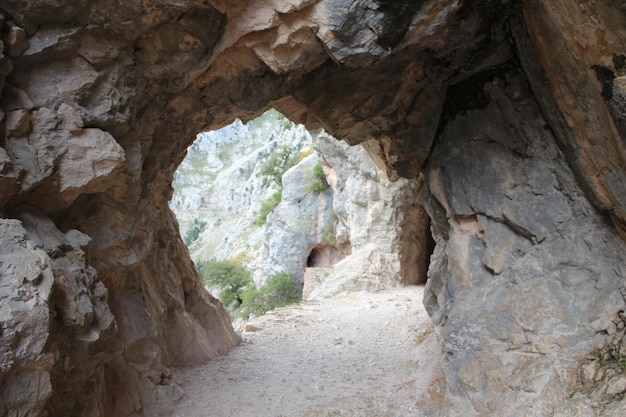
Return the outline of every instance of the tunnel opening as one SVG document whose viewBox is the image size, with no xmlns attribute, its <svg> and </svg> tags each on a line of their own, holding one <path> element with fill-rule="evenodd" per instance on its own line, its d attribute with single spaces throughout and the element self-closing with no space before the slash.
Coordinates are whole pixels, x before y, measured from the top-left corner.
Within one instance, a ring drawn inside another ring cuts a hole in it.
<svg viewBox="0 0 626 417">
<path fill-rule="evenodd" d="M 260 291 L 274 275 L 287 273 L 299 284 L 305 299 L 311 290 L 311 276 L 315 285 L 322 282 L 336 264 L 352 254 L 352 244 L 344 229 L 341 239 L 336 234 L 339 221 L 358 234 L 369 228 L 376 234 L 378 249 L 360 262 L 364 269 L 374 259 L 384 265 L 379 274 L 400 277 L 396 284 L 384 284 L 385 278 L 380 278 L 381 285 L 423 285 L 426 281 L 429 258 L 434 246 L 428 218 L 416 202 L 398 209 L 407 220 L 394 226 L 385 223 L 384 217 L 396 218 L 386 211 L 393 198 L 389 195 L 383 198 L 384 193 L 406 192 L 410 187 L 390 190 L 383 173 L 373 174 L 377 169 L 364 148 L 342 144 L 341 153 L 358 148 L 367 162 L 362 174 L 366 185 L 356 186 L 351 198 L 361 198 L 359 187 L 364 187 L 376 202 L 365 206 L 365 211 L 349 214 L 350 209 L 340 207 L 341 217 L 336 214 L 333 199 L 337 189 L 347 193 L 356 167 L 345 166 L 333 168 L 323 155 L 317 155 L 310 132 L 304 126 L 295 124 L 273 108 L 245 124 L 238 120 L 222 129 L 199 134 L 175 174 L 173 183 L 174 193 L 170 205 L 178 220 L 182 237 L 207 289 L 221 300 L 234 316 L 246 304 L 242 296 L 250 281 Z M 417 231 L 403 233 L 395 237 L 403 247 L 399 263 L 393 267 L 393 253 L 380 255 L 385 246 L 385 234 L 378 229 L 404 227 L 414 231 L 414 222 L 419 224 Z M 246 272 L 251 278 L 241 278 L 237 283 L 212 281 L 211 275 L 217 267 Z M 351 160 L 346 154 L 332 155 L 337 149 L 327 149 L 329 160 L 340 158 Z M 359 244 L 360 249 L 370 244 L 367 239 Z M 307 162 L 316 153 L 316 162 Z M 331 141 L 340 143 L 337 139 L 329 137 Z"/>
<path fill-rule="evenodd" d="M 292 271 L 278 271 L 270 277 L 263 276 L 267 261 L 264 253 L 266 242 L 266 227 L 282 199 L 283 187 L 282 175 L 315 153 L 310 134 L 304 126 L 292 122 L 276 110 L 270 109 L 258 117 L 245 123 L 238 119 L 231 124 L 218 130 L 199 133 L 175 173 L 172 185 L 175 190 L 169 204 L 179 223 L 179 231 L 207 290 L 218 297 L 234 318 L 260 313 L 255 304 L 242 313 L 248 301 L 257 299 L 265 287 L 276 286 L 292 288 L 301 293 L 300 285 Z M 260 293 L 249 294 L 254 290 Z"/>
<path fill-rule="evenodd" d="M 306 266 L 309 268 L 314 267 L 329 267 L 334 265 L 348 255 L 350 251 L 350 246 L 349 242 L 343 245 L 343 249 L 333 245 L 331 245 L 326 242 L 322 242 L 311 249 L 307 258 L 307 262 Z"/>
<path fill-rule="evenodd" d="M 66 261 L 76 265 L 69 275 L 55 272 L 57 278 L 68 277 L 66 308 L 71 325 L 49 329 L 47 322 L 60 318 L 63 286 L 55 283 L 55 293 L 41 292 L 40 314 L 22 314 L 37 321 L 28 333 L 3 325 L 1 337 L 13 337 L 5 346 L 25 346 L 34 353 L 23 361 L 9 361 L 2 377 L 20 379 L 18 400 L 32 395 L 40 404 L 53 394 L 49 414 L 68 415 L 65 409 L 93 404 L 93 415 L 152 414 L 159 371 L 183 364 L 199 363 L 231 349 L 236 343 L 220 303 L 203 292 L 167 204 L 172 176 L 197 128 L 221 126 L 236 117 L 248 118 L 290 96 L 311 111 L 296 119 L 328 129 L 353 144 L 366 139 L 378 142 L 382 162 L 402 175 L 416 174 L 430 148 L 428 123 L 484 110 L 485 98 L 448 111 L 447 88 L 518 55 L 532 88 L 530 93 L 511 84 L 504 91 L 501 81 L 470 78 L 482 90 L 514 99 L 494 103 L 511 114 L 518 109 L 525 119 L 506 126 L 511 135 L 527 136 L 531 126 L 544 126 L 543 143 L 554 133 L 567 156 L 556 168 L 573 168 L 576 178 L 566 177 L 555 189 L 541 172 L 534 169 L 533 185 L 546 197 L 568 189 L 567 204 L 590 197 L 591 203 L 620 217 L 619 190 L 623 154 L 612 140 L 621 141 L 603 106 L 609 95 L 588 73 L 593 64 L 607 65 L 624 51 L 618 36 L 605 36 L 622 27 L 619 15 L 599 2 L 563 14 L 544 1 L 523 9 L 520 2 L 483 2 L 474 9 L 470 2 L 420 2 L 419 13 L 381 0 L 378 10 L 362 1 L 345 10 L 339 2 L 304 2 L 264 8 L 237 2 L 103 2 L 96 7 L 86 2 L 37 2 L 5 2 L 0 18 L 4 54 L 0 67 L 2 148 L 1 206 L 5 215 L 19 204 L 38 206 L 59 227 L 46 229 L 41 237 L 59 238 L 59 246 L 49 250 L 49 264 L 33 261 L 32 271 Z M 461 356 L 471 351 L 470 341 L 486 346 L 501 346 L 502 340 L 486 337 L 500 326 L 510 328 L 509 306 L 503 301 L 496 315 L 474 316 L 469 309 L 453 317 L 441 334 L 446 346 L 458 347 Z M 506 277 L 476 280 L 464 288 L 457 272 L 466 266 L 450 264 L 449 273 L 438 276 L 442 309 L 451 310 L 480 295 L 493 302 Z M 216 215 L 190 219 L 183 236 L 195 242 L 206 238 L 219 250 L 233 245 L 234 235 L 208 233 L 209 226 L 237 224 L 237 207 L 245 206 L 237 184 L 225 182 L 217 190 L 229 203 L 234 219 Z M 601 245 L 586 243 L 592 251 L 580 258 L 620 275 L 618 246 L 593 216 L 594 209 L 583 206 L 573 211 L 589 217 L 589 223 L 558 222 L 559 235 L 579 226 L 587 238 L 606 236 Z M 572 262 L 587 240 L 571 251 L 566 245 L 557 267 L 578 268 L 568 278 L 579 289 L 589 262 Z M 530 287 L 527 293 L 507 291 L 504 299 L 537 300 L 539 308 L 563 299 Z M 547 322 L 545 344 L 539 337 L 520 347 L 515 343 L 500 352 L 555 347 L 550 329 L 563 329 L 562 323 Z M 10 287 L 11 307 L 31 303 L 23 289 L 41 282 L 42 276 L 33 276 L 32 283 L 20 278 Z M 597 31 L 586 49 L 577 45 L 586 15 L 605 31 Z M 450 361 L 439 375 L 453 377 L 461 363 L 479 362 L 448 352 Z M 469 213 L 495 189 L 485 180 L 472 196 Z M 119 322 L 96 333 L 95 311 L 111 313 Z M 19 231 L 14 250 L 34 255 L 31 248 L 16 243 L 33 241 L 35 234 Z M 590 274 L 589 282 L 619 295 L 602 274 Z M 51 395 L 45 385 L 28 382 L 36 367 L 44 384 L 53 366 Z M 473 127 L 492 133 L 498 123 L 479 125 L 468 119 L 460 132 Z M 533 118 L 527 98 L 539 98 L 543 117 Z M 589 333 L 598 344 L 612 329 L 595 329 L 595 321 Z M 440 381 L 441 392 L 447 395 L 459 380 Z M 80 364 L 88 363 L 89 378 L 75 376 Z M 617 323 L 605 307 L 598 322 Z M 511 370 L 495 365 L 492 382 Z M 472 176 L 445 176 L 453 186 Z M 30 404 L 22 413 L 38 414 L 42 406 Z M 445 149 L 471 159 L 460 145 Z M 528 396 L 512 396 L 511 408 L 527 400 Z M 533 248 L 526 260 L 543 260 Z M 475 251 L 460 260 L 475 260 L 482 264 Z M 418 272 L 428 268 L 407 257 Z M 507 216 L 501 226 L 512 222 L 512 212 L 505 207 Z M 235 260 L 251 250 L 242 244 Z M 378 201 L 366 194 L 362 207 Z M 585 185 L 582 191 L 569 186 L 577 180 Z M 502 243 L 489 236 L 492 247 L 507 246 Z M 518 308 L 520 320 L 527 319 L 524 306 Z M 111 164 L 101 167 L 103 150 Z M 461 389 L 458 395 L 474 395 L 476 391 Z M 593 322 L 579 313 L 577 323 Z M 493 364 L 507 363 L 507 357 L 492 360 Z M 274 197 L 279 190 L 271 189 L 265 197 Z M 515 281 L 515 288 L 525 288 L 521 279 Z M 466 96 L 473 90 L 464 88 L 458 94 Z M 562 303 L 574 307 L 579 298 Z M 480 328 L 497 315 L 499 321 Z M 414 254 L 433 251 L 412 248 Z M 449 238 L 437 233 L 438 243 Z M 56 352 L 67 352 L 67 362 Z M 515 158 L 531 159 L 523 152 Z M 202 197 L 188 193 L 194 202 Z M 447 168 L 461 168 L 451 161 Z"/>
<path fill-rule="evenodd" d="M 417 267 L 418 269 L 418 278 L 415 283 L 417 285 L 425 285 L 428 280 L 428 272 L 431 258 L 434 252 L 436 244 L 431 231 L 430 226 L 431 222 L 429 217 L 426 225 L 428 225 L 424 233 L 420 234 L 417 239 L 422 242 L 422 250 L 418 257 Z"/>
</svg>

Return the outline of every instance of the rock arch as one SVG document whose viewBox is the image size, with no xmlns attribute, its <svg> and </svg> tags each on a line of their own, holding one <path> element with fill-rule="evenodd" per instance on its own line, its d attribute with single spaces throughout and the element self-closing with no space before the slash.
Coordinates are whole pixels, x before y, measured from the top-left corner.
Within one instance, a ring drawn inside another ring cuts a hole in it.
<svg viewBox="0 0 626 417">
<path fill-rule="evenodd" d="M 624 227 L 625 148 L 620 132 L 624 91 L 624 7 L 601 0 L 580 3 L 571 0 L 398 2 L 333 0 L 275 2 L 167 0 L 141 2 L 45 0 L 35 3 L 9 0 L 0 5 L 3 48 L 0 60 L 0 210 L 2 215 L 2 277 L 10 283 L 2 294 L 0 408 L 53 415 L 81 415 L 85 409 L 98 416 L 156 415 L 177 392 L 169 382 L 170 368 L 224 354 L 238 342 L 220 303 L 202 289 L 168 206 L 172 176 L 197 132 L 222 127 L 237 118 L 250 119 L 273 106 L 293 120 L 313 128 L 321 127 L 351 144 L 362 143 L 390 177 L 424 178 L 423 198 L 437 245 L 431 265 L 429 293 L 425 302 L 446 343 L 476 340 L 453 360 L 442 361 L 441 388 L 431 403 L 447 411 L 472 407 L 479 415 L 493 406 L 483 402 L 502 380 L 464 380 L 474 359 L 491 375 L 505 376 L 513 370 L 546 365 L 546 377 L 560 388 L 538 408 L 566 407 L 578 367 L 558 373 L 541 361 L 513 364 L 503 355 L 481 356 L 485 346 L 505 340 L 514 352 L 556 355 L 575 361 L 619 343 L 622 297 L 624 246 L 595 210 L 605 212 L 621 234 Z M 541 398 L 543 391 L 525 391 L 523 375 L 517 391 L 510 387 L 495 406 L 502 413 Z M 511 171 L 527 181 L 529 200 L 550 202 L 515 211 L 499 198 L 518 185 Z M 505 289 L 548 272 L 562 289 L 537 281 L 543 292 L 531 292 L 528 286 L 504 295 Z M 464 316 L 462 308 L 490 292 L 489 316 Z M 561 253 L 564 240 L 573 246 L 578 259 L 541 257 L 537 244 Z M 526 317 L 521 312 L 538 310 L 543 302 L 555 306 L 554 317 Z M 539 136 L 546 142 L 550 161 L 538 157 Z M 510 306 L 528 296 L 540 300 L 517 310 Z M 485 172 L 476 167 L 481 155 L 491 155 Z M 565 226 L 567 215 L 580 220 L 577 231 Z M 484 121 L 497 116 L 510 123 L 493 127 Z M 570 295 L 568 285 L 589 291 L 583 296 Z M 586 48 L 578 44 L 589 32 L 595 35 Z M 35 389 L 22 389 L 34 378 L 43 382 Z M 574 312 L 564 308 L 571 302 L 584 304 Z M 528 111 L 529 119 L 518 118 L 518 110 Z M 551 335 L 547 327 L 565 330 Z M 607 31 L 589 26 L 592 20 Z M 12 349 L 21 342 L 29 349 Z"/>
</svg>

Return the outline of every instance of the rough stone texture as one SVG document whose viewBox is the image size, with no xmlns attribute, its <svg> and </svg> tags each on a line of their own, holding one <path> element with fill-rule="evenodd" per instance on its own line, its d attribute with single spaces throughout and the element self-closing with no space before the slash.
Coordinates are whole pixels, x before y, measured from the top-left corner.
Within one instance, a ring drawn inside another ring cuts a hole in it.
<svg viewBox="0 0 626 417">
<path fill-rule="evenodd" d="M 48 339 L 42 351 L 36 344 L 23 357 L 52 354 L 52 360 L 26 369 L 17 361 L 2 362 L 2 405 L 25 414 L 112 416 L 154 415 L 179 394 L 167 375 L 170 366 L 204 360 L 236 344 L 224 307 L 203 291 L 168 207 L 172 176 L 198 131 L 222 127 L 237 118 L 250 119 L 273 106 L 291 118 L 354 144 L 363 143 L 388 178 L 418 178 L 427 162 L 425 201 L 429 209 L 437 247 L 431 267 L 431 295 L 426 301 L 449 356 L 439 362 L 441 373 L 422 407 L 479 415 L 497 410 L 514 415 L 623 415 L 619 377 L 606 371 L 585 380 L 578 371 L 596 362 L 602 370 L 623 362 L 622 331 L 624 246 L 602 216 L 610 216 L 616 229 L 624 236 L 626 171 L 623 130 L 623 90 L 626 5 L 608 0 L 441 1 L 309 0 L 271 1 L 176 0 L 136 1 L 5 0 L 0 7 L 0 211 L 16 237 L 0 255 L 23 252 L 28 261 L 51 266 L 54 276 L 51 295 L 56 293 L 57 279 L 51 259 L 81 257 L 59 237 L 73 229 L 92 239 L 80 277 L 69 278 L 82 289 L 58 293 L 76 304 L 58 315 L 43 298 L 16 309 L 33 308 L 38 322 L 25 321 Z M 40 224 L 48 224 L 54 256 L 28 247 L 19 222 L 20 206 L 37 207 Z M 97 282 L 105 284 L 115 323 L 85 349 L 81 325 L 97 315 Z M 25 289 L 39 292 L 15 269 L 1 277 L 9 298 Z M 106 164 L 96 169 L 100 153 L 74 148 L 79 137 L 94 135 L 105 144 Z M 4 338 L 19 315 L 9 312 L 1 317 Z M 79 155 L 91 159 L 71 173 L 67 164 Z M 64 188 L 77 172 L 88 178 Z"/>
<path fill-rule="evenodd" d="M 302 296 L 303 300 L 309 300 L 312 292 L 332 273 L 333 269 L 332 267 L 307 267 L 304 272 Z"/>
<path fill-rule="evenodd" d="M 27 233 L 18 220 L 3 219 L 0 223 L 0 242 L 2 250 L 0 254 L 0 272 L 2 279 L 0 290 L 0 312 L 2 319 L 2 331 L 0 335 L 0 359 L 1 363 L 0 392 L 0 413 L 7 416 L 10 411 L 24 415 L 28 413 L 41 413 L 52 390 L 50 375 L 54 359 L 52 354 L 46 354 L 44 348 L 49 336 L 50 315 L 49 306 L 54 278 L 50 259 L 43 249 L 35 247 L 35 244 L 27 239 Z M 38 381 L 31 389 L 24 389 L 31 385 L 31 381 Z"/>
<path fill-rule="evenodd" d="M 29 412 L 40 413 L 52 403 L 56 409 L 77 413 L 86 408 L 98 408 L 97 403 L 81 402 L 86 399 L 76 392 L 81 385 L 97 390 L 101 385 L 95 366 L 102 360 L 102 354 L 95 354 L 104 347 L 116 325 L 108 303 L 108 291 L 98 278 L 95 269 L 89 265 L 88 252 L 90 241 L 88 236 L 76 230 L 70 230 L 64 234 L 42 213 L 33 209 L 21 208 L 11 213 L 20 220 L 3 220 L 2 269 L 3 288 L 2 317 L 3 374 L 1 379 L 3 388 L 2 412 L 12 415 L 9 411 L 28 414 Z M 63 380 L 67 385 L 55 388 L 54 381 Z"/>
<path fill-rule="evenodd" d="M 207 293 L 196 274 L 194 265 L 188 258 L 188 251 L 178 235 L 178 226 L 172 212 L 168 209 L 162 213 L 163 226 L 155 231 L 157 237 L 154 247 L 146 260 L 127 271 L 103 275 L 103 279 L 111 289 L 109 302 L 120 329 L 115 342 L 118 349 L 104 372 L 106 387 L 105 415 L 168 415 L 168 404 L 180 397 L 179 387 L 170 378 L 171 366 L 184 366 L 204 362 L 213 357 L 226 354 L 238 341 L 238 336 L 225 331 L 231 327 L 228 315 L 219 301 Z"/>
<path fill-rule="evenodd" d="M 606 415 L 601 404 L 623 398 L 618 379 L 601 396 L 590 393 L 579 378 L 581 371 L 580 362 L 605 353 L 608 362 L 619 360 L 624 340 L 623 313 L 626 307 L 626 289 L 624 282 L 625 245 L 616 232 L 585 198 L 530 93 L 524 77 L 518 69 L 504 69 L 473 93 L 489 97 L 485 105 L 448 115 L 429 160 L 423 198 L 433 222 L 433 233 L 437 244 L 431 263 L 425 297 L 425 306 L 444 341 L 444 352 L 441 367 L 446 381 L 439 410 L 446 416 L 489 415 L 525 416 L 542 414 L 547 410 L 560 410 L 556 415 Z M 467 96 L 465 103 L 473 103 L 473 97 Z M 573 406 L 578 412 L 568 414 Z"/>
<path fill-rule="evenodd" d="M 379 248 L 376 244 L 372 243 L 364 246 L 333 266 L 332 271 L 321 281 L 317 287 L 310 291 L 308 299 L 325 298 L 352 291 L 378 291 L 398 285 L 397 278 L 398 273 L 397 264 L 388 254 Z"/>
<path fill-rule="evenodd" d="M 624 59 L 626 55 L 623 44 L 626 34 L 626 5 L 613 3 L 605 0 L 583 2 L 534 0 L 525 2 L 523 10 L 527 33 L 522 29 L 513 29 L 519 48 L 519 55 L 537 97 L 551 126 L 557 133 L 557 138 L 576 174 L 583 184 L 588 195 L 596 206 L 610 213 L 619 231 L 624 234 L 626 219 L 626 169 L 624 133 L 619 131 L 624 115 L 624 109 L 619 109 L 620 94 L 613 95 L 613 89 L 620 91 L 619 77 L 624 75 Z M 603 28 L 611 28 L 605 32 Z"/>
</svg>

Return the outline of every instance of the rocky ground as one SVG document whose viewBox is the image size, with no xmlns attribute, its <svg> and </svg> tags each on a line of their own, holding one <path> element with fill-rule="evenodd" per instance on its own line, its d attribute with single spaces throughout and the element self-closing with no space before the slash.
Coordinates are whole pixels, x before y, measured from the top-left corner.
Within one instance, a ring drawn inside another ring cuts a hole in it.
<svg viewBox="0 0 626 417">
<path fill-rule="evenodd" d="M 435 346 L 424 342 L 432 332 L 432 327 L 422 304 L 423 288 L 414 286 L 372 293 L 354 292 L 327 299 L 310 301 L 276 310 L 249 322 L 243 334 L 244 342 L 227 356 L 213 361 L 204 366 L 180 370 L 174 379 L 182 386 L 185 394 L 172 415 L 179 417 L 295 416 L 419 416 L 420 389 L 417 376 L 428 372 L 428 350 Z"/>
</svg>

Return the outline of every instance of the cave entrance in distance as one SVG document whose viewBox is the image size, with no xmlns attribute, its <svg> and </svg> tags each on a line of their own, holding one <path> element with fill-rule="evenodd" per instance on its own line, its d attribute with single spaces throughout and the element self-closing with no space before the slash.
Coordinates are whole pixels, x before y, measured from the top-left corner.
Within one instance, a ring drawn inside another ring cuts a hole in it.
<svg viewBox="0 0 626 417">
<path fill-rule="evenodd" d="M 304 126 L 295 124 L 275 110 L 269 110 L 257 118 L 245 124 L 238 120 L 219 130 L 199 134 L 175 174 L 173 183 L 174 193 L 170 205 L 179 222 L 180 232 L 192 258 L 210 291 L 219 297 L 232 312 L 239 307 L 241 293 L 231 296 L 213 283 L 207 282 L 207 273 L 219 263 L 227 262 L 241 266 L 250 273 L 251 281 L 258 287 L 267 282 L 272 275 L 268 273 L 269 255 L 267 231 L 268 221 L 281 203 L 284 187 L 282 176 L 288 169 L 304 163 L 315 156 L 311 135 Z M 280 269 L 296 277 L 299 285 L 303 285 L 303 276 L 310 245 L 322 243 L 322 231 L 335 230 L 332 224 L 307 225 L 305 221 L 319 221 L 320 217 L 305 214 L 298 221 L 303 229 L 319 229 L 318 236 L 309 236 L 303 244 L 290 246 L 302 246 L 302 251 L 291 255 L 303 260 L 301 265 L 295 264 L 295 270 Z M 321 171 L 320 161 L 302 175 L 304 179 L 314 181 Z M 309 185 L 307 192 L 320 193 L 329 188 L 324 177 L 322 190 Z M 248 284 L 242 284 L 239 280 L 237 291 L 243 291 Z M 337 221 L 332 216 L 328 215 L 326 220 Z M 294 264 L 287 259 L 283 264 L 287 265 Z M 332 212 L 332 199 L 328 208 Z"/>
<path fill-rule="evenodd" d="M 307 236 L 304 242 L 296 241 L 303 236 L 285 236 L 283 229 L 267 230 L 267 222 L 286 195 L 293 197 L 291 190 L 284 191 L 282 176 L 288 169 L 300 164 L 315 153 L 311 135 L 303 125 L 297 125 L 275 110 L 269 110 L 257 118 L 245 124 L 238 120 L 221 129 L 198 134 L 187 155 L 175 174 L 173 185 L 175 191 L 170 205 L 178 218 L 181 234 L 200 273 L 210 291 L 222 299 L 231 312 L 241 305 L 241 293 L 224 299 L 224 290 L 207 281 L 207 273 L 214 262 L 228 262 L 237 264 L 250 272 L 252 282 L 259 288 L 276 272 L 291 273 L 301 287 L 306 287 L 306 280 L 315 277 L 352 253 L 350 240 L 344 238 L 342 242 L 337 242 L 335 232 L 337 217 L 333 214 L 327 223 L 321 222 L 318 212 L 299 214 L 291 226 L 318 231 L 314 236 Z M 404 237 L 422 242 L 415 247 L 415 263 L 404 262 L 401 285 L 425 284 L 430 255 L 434 246 L 428 224 L 413 235 Z M 282 261 L 272 254 L 272 242 L 278 235 L 288 240 L 289 251 L 294 259 Z M 317 176 L 323 170 L 319 161 L 300 177 L 302 183 L 312 181 L 306 188 L 311 193 Z M 325 170 L 333 171 L 334 184 L 336 188 L 338 172 L 326 162 Z M 237 291 L 243 291 L 248 284 L 238 284 Z M 333 180 L 324 177 L 326 189 Z M 305 198 L 301 196 L 294 200 L 300 202 Z M 328 236 L 328 230 L 333 230 L 333 236 Z"/>
</svg>

